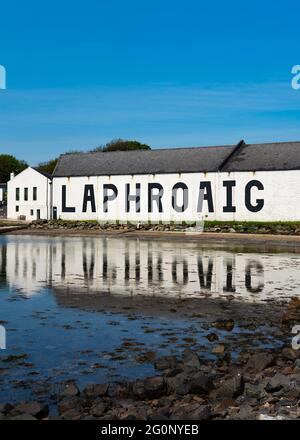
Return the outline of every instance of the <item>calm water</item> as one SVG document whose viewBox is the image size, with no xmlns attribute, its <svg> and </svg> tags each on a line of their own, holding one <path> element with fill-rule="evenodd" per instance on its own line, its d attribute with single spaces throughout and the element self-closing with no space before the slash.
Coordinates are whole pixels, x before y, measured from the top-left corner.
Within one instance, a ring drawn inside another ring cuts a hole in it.
<svg viewBox="0 0 300 440">
<path fill-rule="evenodd" d="M 140 310 L 131 310 L 127 300 L 136 305 L 145 297 L 154 308 L 161 299 L 169 301 L 170 307 L 178 302 L 195 298 L 218 299 L 260 304 L 273 300 L 286 302 L 291 296 L 300 296 L 300 255 L 293 253 L 259 253 L 204 247 L 192 242 L 153 241 L 138 239 L 79 237 L 1 236 L 0 241 L 0 324 L 5 327 L 7 334 L 7 350 L 0 350 L 0 402 L 26 398 L 32 394 L 41 395 L 52 393 L 59 381 L 69 378 L 76 379 L 81 385 L 124 377 L 132 378 L 153 374 L 153 363 L 140 358 L 151 351 L 160 354 L 177 353 L 188 345 L 210 358 L 212 345 L 205 336 L 210 332 L 203 316 L 178 316 L 165 313 L 159 307 L 152 314 L 141 305 Z M 229 343 L 237 336 L 248 343 L 249 331 L 236 325 L 230 335 L 223 331 L 218 332 L 220 340 Z M 259 337 L 264 333 L 262 327 L 253 330 L 257 333 L 257 344 L 271 346 L 277 343 L 271 336 Z M 49 384 L 49 389 L 45 388 L 45 381 Z"/>
</svg>

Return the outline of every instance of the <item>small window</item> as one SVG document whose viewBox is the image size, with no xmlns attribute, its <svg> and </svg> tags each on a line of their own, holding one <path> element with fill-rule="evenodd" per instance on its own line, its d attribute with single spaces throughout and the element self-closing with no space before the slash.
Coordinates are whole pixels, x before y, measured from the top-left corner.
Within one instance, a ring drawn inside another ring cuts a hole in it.
<svg viewBox="0 0 300 440">
<path fill-rule="evenodd" d="M 16 206 L 16 212 L 19 212 L 19 206 Z"/>
<path fill-rule="evenodd" d="M 36 201 L 37 199 L 37 187 L 33 187 L 33 201 Z"/>
<path fill-rule="evenodd" d="M 34 210 L 31 209 L 30 211 L 30 215 L 33 216 L 34 214 Z"/>
<path fill-rule="evenodd" d="M 16 201 L 19 201 L 20 199 L 20 188 L 16 188 Z"/>
<path fill-rule="evenodd" d="M 24 200 L 27 201 L 28 201 L 28 188 L 24 188 Z"/>
</svg>

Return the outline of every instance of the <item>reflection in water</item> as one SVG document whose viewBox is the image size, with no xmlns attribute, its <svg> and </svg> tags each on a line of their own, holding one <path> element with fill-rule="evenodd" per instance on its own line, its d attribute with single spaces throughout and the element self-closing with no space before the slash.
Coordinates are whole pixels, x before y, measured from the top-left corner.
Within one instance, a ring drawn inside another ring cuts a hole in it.
<svg viewBox="0 0 300 440">
<path fill-rule="evenodd" d="M 40 291 L 45 285 L 73 293 L 107 293 L 125 295 L 143 295 L 186 298 L 191 297 L 233 297 L 241 300 L 260 301 L 270 299 L 287 299 L 300 293 L 300 256 L 296 254 L 288 254 L 238 253 L 205 247 L 193 242 L 151 241 L 135 239 L 86 237 L 24 237 L 2 237 L 0 244 L 0 283 L 21 291 L 28 296 Z"/>
</svg>

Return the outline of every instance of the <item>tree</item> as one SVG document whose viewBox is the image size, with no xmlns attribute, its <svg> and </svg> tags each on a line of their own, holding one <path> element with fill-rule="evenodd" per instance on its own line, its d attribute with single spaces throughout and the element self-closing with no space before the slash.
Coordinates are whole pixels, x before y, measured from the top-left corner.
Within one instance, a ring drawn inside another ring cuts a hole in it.
<svg viewBox="0 0 300 440">
<path fill-rule="evenodd" d="M 0 154 L 0 181 L 1 183 L 5 183 L 9 181 L 10 179 L 10 175 L 13 171 L 16 174 L 18 174 L 28 167 L 28 165 L 25 161 L 21 160 L 19 160 L 13 156 L 12 155 L 4 154 Z"/>
<path fill-rule="evenodd" d="M 37 167 L 38 170 L 45 173 L 52 174 L 57 164 L 58 160 L 58 158 L 56 158 L 45 162 L 39 163 Z"/>
<path fill-rule="evenodd" d="M 119 151 L 140 150 L 150 150 L 151 148 L 149 145 L 140 143 L 141 142 L 134 140 L 130 140 L 116 139 L 107 143 L 103 146 L 98 147 L 90 151 L 93 152 L 106 152 Z"/>
</svg>

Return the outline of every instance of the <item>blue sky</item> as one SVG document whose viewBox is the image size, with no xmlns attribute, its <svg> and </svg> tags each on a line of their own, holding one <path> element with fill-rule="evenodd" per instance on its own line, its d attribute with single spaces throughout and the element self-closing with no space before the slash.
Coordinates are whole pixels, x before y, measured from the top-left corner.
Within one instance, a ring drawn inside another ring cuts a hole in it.
<svg viewBox="0 0 300 440">
<path fill-rule="evenodd" d="M 139 140 L 150 144 L 153 148 L 237 143 L 242 137 L 248 142 L 291 140 L 300 140 L 300 90 L 296 91 L 291 88 L 291 67 L 300 63 L 299 36 L 300 3 L 295 1 L 255 1 L 248 2 L 226 1 L 204 2 L 197 0 L 153 0 L 149 1 L 135 0 L 37 1 L 33 0 L 17 1 L 1 2 L 0 63 L 7 69 L 7 91 L 0 90 L 0 151 L 13 154 L 34 164 L 72 149 L 89 149 L 119 137 Z"/>
</svg>

